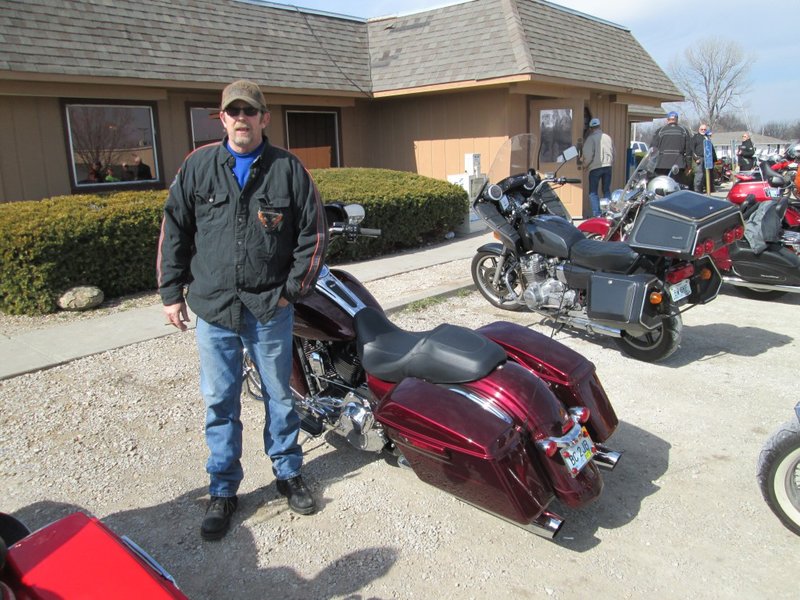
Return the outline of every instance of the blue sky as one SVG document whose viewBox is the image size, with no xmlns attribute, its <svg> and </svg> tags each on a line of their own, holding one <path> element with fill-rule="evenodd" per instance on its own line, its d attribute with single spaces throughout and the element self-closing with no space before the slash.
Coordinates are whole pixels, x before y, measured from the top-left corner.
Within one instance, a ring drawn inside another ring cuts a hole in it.
<svg viewBox="0 0 800 600">
<path fill-rule="evenodd" d="M 555 0 L 554 3 L 622 25 L 630 29 L 634 36 L 665 71 L 673 58 L 682 55 L 685 48 L 700 39 L 711 36 L 739 42 L 742 50 L 753 62 L 749 77 L 751 84 L 744 101 L 744 111 L 754 126 L 771 121 L 800 121 L 800 70 L 797 57 L 798 45 L 796 31 L 799 13 L 785 3 L 782 9 L 770 10 L 768 4 L 763 5 L 744 0 L 707 1 L 689 0 L 670 0 L 666 3 L 652 3 L 645 0 L 612 0 L 602 3 L 595 0 Z M 269 0 L 273 3 L 291 5 L 364 18 L 408 13 L 458 3 L 445 0 L 314 0 Z"/>
</svg>

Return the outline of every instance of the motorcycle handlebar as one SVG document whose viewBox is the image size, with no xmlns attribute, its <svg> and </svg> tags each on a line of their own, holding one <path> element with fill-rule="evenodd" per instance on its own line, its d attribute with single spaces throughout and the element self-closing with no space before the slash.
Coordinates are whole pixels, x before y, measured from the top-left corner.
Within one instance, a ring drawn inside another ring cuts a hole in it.
<svg viewBox="0 0 800 600">
<path fill-rule="evenodd" d="M 364 236 L 369 237 L 381 237 L 382 233 L 381 229 L 371 228 L 360 228 L 359 233 Z"/>
</svg>

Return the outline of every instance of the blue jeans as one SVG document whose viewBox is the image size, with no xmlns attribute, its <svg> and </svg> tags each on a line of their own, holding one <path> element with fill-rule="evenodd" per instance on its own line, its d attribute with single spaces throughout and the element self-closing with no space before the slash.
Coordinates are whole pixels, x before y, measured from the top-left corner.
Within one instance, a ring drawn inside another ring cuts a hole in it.
<svg viewBox="0 0 800 600">
<path fill-rule="evenodd" d="M 261 375 L 265 409 L 265 423 L 263 431 L 264 448 L 271 460 L 274 476 L 280 480 L 291 479 L 299 474 L 302 463 L 302 449 L 298 443 L 299 417 L 294 408 L 289 382 L 292 368 L 292 347 L 293 307 L 279 308 L 270 323 L 262 325 L 247 309 L 243 307 L 243 325 L 240 333 L 211 324 L 198 317 L 195 334 L 200 358 L 200 386 L 206 409 L 205 435 L 209 453 L 206 469 L 210 476 L 209 494 L 213 496 L 229 497 L 236 494 L 244 474 L 241 464 L 242 446 L 241 400 L 243 360 L 243 348 L 247 349 Z"/>
<path fill-rule="evenodd" d="M 589 172 L 589 194 L 590 204 L 593 216 L 599 216 L 601 212 L 599 202 L 599 197 L 597 192 L 598 188 L 598 184 L 602 182 L 603 198 L 610 199 L 611 195 L 611 186 L 612 166 L 593 169 Z"/>
</svg>

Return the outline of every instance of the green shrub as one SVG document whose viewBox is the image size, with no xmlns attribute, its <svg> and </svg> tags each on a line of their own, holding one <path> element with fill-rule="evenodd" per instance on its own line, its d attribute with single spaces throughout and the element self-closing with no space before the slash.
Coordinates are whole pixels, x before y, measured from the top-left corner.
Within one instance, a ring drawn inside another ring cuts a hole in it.
<svg viewBox="0 0 800 600">
<path fill-rule="evenodd" d="M 66 290 L 77 285 L 96 285 L 109 298 L 156 288 L 156 258 L 161 219 L 167 191 L 131 191 L 99 195 L 71 195 L 42 200 L 0 204 L 0 310 L 12 314 L 40 314 L 56 311 L 56 299 Z M 366 258 L 421 244 L 432 238 L 439 238 L 462 222 L 468 209 L 466 193 L 460 188 L 445 182 L 408 173 L 377 169 L 323 169 L 312 172 L 325 202 L 362 203 L 367 215 L 362 226 L 382 229 L 383 236 L 376 240 L 361 239 L 357 244 L 332 243 L 328 253 L 329 262 Z"/>
<path fill-rule="evenodd" d="M 347 244 L 340 239 L 331 244 L 328 254 L 328 261 L 361 260 L 407 248 L 418 247 L 433 239 L 442 239 L 443 235 L 460 225 L 468 213 L 468 203 L 467 194 L 462 188 L 444 181 L 430 178 L 411 173 L 381 169 L 359 168 L 313 170 L 312 174 L 325 202 L 361 203 L 364 207 L 366 214 L 363 227 L 382 229 L 382 237 L 373 239 L 361 238 L 356 244 Z"/>
</svg>

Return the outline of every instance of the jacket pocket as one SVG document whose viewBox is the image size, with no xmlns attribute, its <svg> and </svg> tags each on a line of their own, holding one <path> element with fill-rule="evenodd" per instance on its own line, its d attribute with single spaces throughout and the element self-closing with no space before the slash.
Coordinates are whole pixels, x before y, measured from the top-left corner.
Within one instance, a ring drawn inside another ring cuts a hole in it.
<svg viewBox="0 0 800 600">
<path fill-rule="evenodd" d="M 210 193 L 198 196 L 195 203 L 195 209 L 197 229 L 201 234 L 207 231 L 222 229 L 228 224 L 229 214 L 230 199 L 227 192 L 210 192 Z"/>
</svg>

